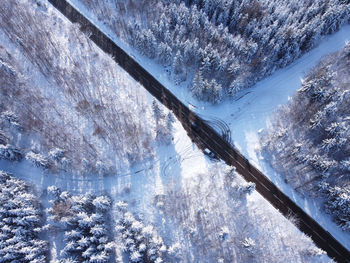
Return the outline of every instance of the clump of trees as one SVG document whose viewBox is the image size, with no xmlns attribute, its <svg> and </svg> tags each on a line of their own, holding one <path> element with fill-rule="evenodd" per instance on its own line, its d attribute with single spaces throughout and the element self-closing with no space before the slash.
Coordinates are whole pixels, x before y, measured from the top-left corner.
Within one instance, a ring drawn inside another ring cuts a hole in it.
<svg viewBox="0 0 350 263">
<path fill-rule="evenodd" d="M 6 263 L 9 262 L 28 263 L 30 262 L 43 263 L 47 262 L 47 257 L 48 247 L 47 242 L 41 240 L 39 236 L 42 230 L 42 220 L 40 204 L 29 186 L 24 181 L 17 179 L 11 175 L 4 172 L 0 171 L 0 201 L 1 205 L 0 214 L 0 262 Z"/>
<path fill-rule="evenodd" d="M 165 257 L 168 253 L 167 248 L 162 239 L 155 230 L 152 225 L 145 225 L 142 221 L 135 218 L 132 213 L 128 211 L 127 204 L 123 202 L 119 202 L 117 205 L 118 210 L 116 226 L 117 235 L 119 236 L 120 244 L 128 255 L 131 262 L 151 262 L 160 263 L 164 262 Z"/>
<path fill-rule="evenodd" d="M 284 67 L 290 63 L 317 44 L 322 36 L 336 31 L 345 23 L 349 22 L 350 6 L 348 2 L 339 0 L 323 1 L 283 1 L 279 0 L 269 1 L 204 0 L 148 1 L 143 0 L 118 2 L 115 6 L 112 2 L 102 1 L 80 0 L 102 21 L 108 24 L 113 30 L 141 53 L 171 70 L 173 79 L 177 83 L 187 80 L 189 88 L 197 98 L 215 103 L 220 101 L 227 96 L 233 96 L 240 90 L 251 86 L 277 69 Z"/>
<path fill-rule="evenodd" d="M 81 262 L 98 263 L 109 262 L 114 245 L 110 238 L 107 220 L 111 206 L 111 200 L 106 196 L 95 196 L 91 194 L 77 195 L 71 195 L 67 192 L 61 190 L 54 186 L 50 186 L 48 192 L 52 198 L 50 202 L 53 205 L 49 209 L 49 219 L 52 226 L 57 226 L 64 229 L 64 237 L 65 245 L 63 249 L 60 253 L 61 258 L 60 262 L 64 263 L 69 262 Z"/>
<path fill-rule="evenodd" d="M 350 230 L 349 226 L 350 212 L 346 207 L 349 201 L 350 157 L 350 110 L 349 106 L 350 98 L 350 44 L 347 44 L 342 51 L 328 56 L 321 61 L 303 80 L 302 87 L 287 106 L 280 109 L 276 116 L 272 126 L 262 138 L 264 152 L 267 153 L 267 157 L 276 168 L 284 174 L 286 180 L 303 193 L 309 192 L 313 195 L 319 195 L 319 192 L 324 193 L 326 211 L 334 215 L 336 221 L 345 229 Z"/>
</svg>

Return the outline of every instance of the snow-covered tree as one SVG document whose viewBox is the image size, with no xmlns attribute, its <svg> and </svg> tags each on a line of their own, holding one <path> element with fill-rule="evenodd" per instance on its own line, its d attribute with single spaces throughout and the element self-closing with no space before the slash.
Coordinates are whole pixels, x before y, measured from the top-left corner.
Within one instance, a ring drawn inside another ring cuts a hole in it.
<svg viewBox="0 0 350 263">
<path fill-rule="evenodd" d="M 52 201 L 53 207 L 49 212 L 53 215 L 57 215 L 53 219 L 65 229 L 65 246 L 60 254 L 62 262 L 68 262 L 73 258 L 79 262 L 98 263 L 109 262 L 112 250 L 115 245 L 109 240 L 106 218 L 108 211 L 111 206 L 111 200 L 106 196 L 96 196 L 89 194 L 72 196 L 67 192 L 63 192 L 59 189 L 55 187 L 49 187 L 47 190 L 54 194 L 50 196 L 54 197 Z M 57 214 L 59 208 L 67 210 L 58 217 Z"/>
<path fill-rule="evenodd" d="M 63 150 L 59 148 L 56 148 L 52 149 L 49 153 L 49 158 L 53 161 L 60 162 L 64 156 L 64 150 Z"/>
<path fill-rule="evenodd" d="M 7 145 L 9 141 L 9 139 L 7 135 L 6 135 L 4 131 L 0 130 L 0 144 L 3 145 Z"/>
<path fill-rule="evenodd" d="M 134 46 L 143 54 L 147 48 L 145 41 L 146 35 L 152 35 L 148 31 L 152 31 L 158 50 L 158 61 L 163 65 L 173 64 L 174 79 L 177 84 L 188 78 L 193 81 L 195 77 L 200 71 L 209 84 L 214 77 L 217 83 L 221 85 L 224 93 L 233 97 L 241 89 L 249 87 L 278 68 L 284 67 L 317 44 L 322 35 L 329 34 L 339 29 L 343 24 L 348 23 L 350 15 L 349 8 L 349 3 L 339 0 L 321 1 L 310 3 L 306 0 L 284 2 L 279 0 L 269 1 L 242 1 L 221 0 L 171 1 L 166 0 L 154 1 L 148 2 L 149 6 L 156 6 L 156 10 L 152 12 L 145 10 L 135 10 L 133 17 L 147 17 L 147 19 L 137 20 L 137 27 L 130 22 L 128 32 L 133 35 L 137 32 L 143 32 L 138 42 Z M 97 7 L 86 4 L 98 11 L 104 8 L 103 4 Z M 106 18 L 100 17 L 106 22 L 112 24 Z M 216 89 L 212 89 L 207 92 L 216 92 Z M 207 100 L 205 95 L 199 99 Z M 183 74 L 192 71 L 194 74 Z M 124 23 L 121 17 L 120 24 Z M 131 19 L 124 16 L 123 19 Z M 230 66 L 234 65 L 234 69 Z"/>
<path fill-rule="evenodd" d="M 156 122 L 158 122 L 162 119 L 164 118 L 164 113 L 156 99 L 153 99 L 152 102 L 152 106 L 153 112 Z"/>
<path fill-rule="evenodd" d="M 18 117 L 14 112 L 10 111 L 6 111 L 1 113 L 1 118 L 6 121 L 12 125 L 17 126 L 19 126 L 19 121 Z"/>
<path fill-rule="evenodd" d="M 275 119 L 273 126 L 267 132 L 262 139 L 264 151 L 275 158 L 267 158 L 274 167 L 280 171 L 293 186 L 304 193 L 318 196 L 317 186 L 321 181 L 327 189 L 323 189 L 324 194 L 326 211 L 331 213 L 344 230 L 348 230 L 346 221 L 349 215 L 347 210 L 342 208 L 339 204 L 346 201 L 346 193 L 348 185 L 345 178 L 348 177 L 347 161 L 350 155 L 350 150 L 347 145 L 350 139 L 350 121 L 348 117 L 350 113 L 348 105 L 350 89 L 349 82 L 349 55 L 350 46 L 348 43 L 344 49 L 321 60 L 319 64 L 309 72 L 302 83 L 302 87 L 287 106 L 281 108 Z M 346 191 L 341 193 L 340 189 Z"/>
<path fill-rule="evenodd" d="M 96 209 L 102 212 L 108 211 L 107 210 L 111 206 L 111 202 L 110 199 L 106 196 L 97 196 L 92 202 Z"/>
<path fill-rule="evenodd" d="M 21 161 L 23 157 L 23 155 L 21 151 L 15 147 L 11 145 L 7 144 L 8 145 L 2 145 L 1 143 L 0 148 L 0 159 L 3 159 L 11 161 Z"/>
<path fill-rule="evenodd" d="M 172 67 L 173 69 L 175 82 L 178 83 L 182 82 L 182 81 L 186 80 L 186 71 L 184 67 L 183 62 L 184 60 L 182 55 L 179 50 L 177 53 L 176 53 Z"/>
<path fill-rule="evenodd" d="M 162 239 L 155 230 L 153 226 L 149 225 L 145 226 L 142 222 L 134 217 L 132 213 L 128 212 L 127 205 L 126 203 L 118 203 L 117 206 L 119 209 L 118 220 L 116 223 L 116 230 L 119 236 L 121 243 L 125 244 L 126 250 L 128 252 L 129 258 L 131 262 L 163 262 L 164 258 L 168 254 L 167 248 L 164 243 Z"/>
<path fill-rule="evenodd" d="M 4 172 L 0 171 L 0 200 L 1 204 L 0 215 L 0 262 L 6 263 L 9 262 L 16 262 L 31 263 L 29 262 L 43 263 L 47 262 L 47 257 L 46 259 L 48 248 L 47 243 L 39 238 L 39 235 L 41 231 L 41 213 L 38 201 L 33 194 L 29 185 L 22 181 Z"/>
<path fill-rule="evenodd" d="M 172 50 L 168 44 L 163 42 L 161 42 L 158 46 L 158 59 L 160 63 L 166 66 L 170 65 L 172 60 Z"/>
<path fill-rule="evenodd" d="M 45 157 L 42 155 L 38 153 L 34 153 L 32 150 L 25 155 L 25 158 L 34 164 L 35 166 L 45 168 L 47 169 L 50 168 L 51 164 L 49 160 Z"/>
</svg>

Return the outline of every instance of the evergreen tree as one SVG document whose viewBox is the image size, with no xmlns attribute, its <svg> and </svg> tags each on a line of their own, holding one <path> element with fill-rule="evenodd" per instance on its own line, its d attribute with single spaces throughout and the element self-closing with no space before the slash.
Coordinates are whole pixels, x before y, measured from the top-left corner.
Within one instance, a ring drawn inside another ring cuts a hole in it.
<svg viewBox="0 0 350 263">
<path fill-rule="evenodd" d="M 171 64 L 172 58 L 172 50 L 168 44 L 163 42 L 162 41 L 158 47 L 158 59 L 160 63 L 167 66 Z"/>
<path fill-rule="evenodd" d="M 184 65 L 183 61 L 183 57 L 179 50 L 177 52 L 175 56 L 173 64 L 173 68 L 174 78 L 177 84 L 185 80 L 186 78 L 186 74 Z"/>
<path fill-rule="evenodd" d="M 51 200 L 53 207 L 64 206 L 69 203 L 69 210 L 67 211 L 59 217 L 54 218 L 65 230 L 65 248 L 60 252 L 61 262 L 69 262 L 73 258 L 79 262 L 94 263 L 100 263 L 109 262 L 112 250 L 114 246 L 107 236 L 108 231 L 106 225 L 106 216 L 111 206 L 111 202 L 109 198 L 105 196 L 95 196 L 90 194 L 73 196 L 66 192 L 62 192 L 55 187 L 51 187 L 47 190 L 53 193 L 53 200 Z M 54 208 L 49 211 L 52 214 L 56 213 Z"/>
<path fill-rule="evenodd" d="M 202 76 L 201 71 L 199 71 L 195 76 L 191 86 L 190 85 L 190 89 L 194 96 L 198 98 L 198 99 L 202 99 L 204 87 L 203 86 L 204 80 Z"/>
<path fill-rule="evenodd" d="M 22 153 L 20 150 L 13 146 L 8 144 L 6 145 L 4 145 L 0 144 L 0 159 L 2 159 L 12 161 L 21 161 L 23 157 Z"/>
<path fill-rule="evenodd" d="M 21 262 L 26 263 L 33 262 L 42 263 L 46 262 L 47 243 L 39 239 L 39 234 L 41 230 L 41 216 L 37 200 L 31 191 L 29 186 L 22 181 L 10 175 L 0 171 L 0 200 L 2 208 L 0 211 L 0 262 Z"/>
<path fill-rule="evenodd" d="M 157 123 L 162 119 L 164 118 L 164 113 L 162 109 L 160 108 L 159 103 L 155 100 L 157 99 L 153 99 L 152 102 L 153 115 L 154 115 L 156 122 Z"/>
</svg>

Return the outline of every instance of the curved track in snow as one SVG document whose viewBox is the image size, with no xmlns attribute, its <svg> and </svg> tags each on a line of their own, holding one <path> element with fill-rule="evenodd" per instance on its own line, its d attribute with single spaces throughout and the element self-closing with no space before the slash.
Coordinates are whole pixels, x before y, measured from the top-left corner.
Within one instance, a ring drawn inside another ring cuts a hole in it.
<svg viewBox="0 0 350 263">
<path fill-rule="evenodd" d="M 329 256 L 339 262 L 349 262 L 350 258 L 350 252 L 339 243 L 330 233 L 325 230 L 314 220 L 299 207 L 287 196 L 283 193 L 263 174 L 260 171 L 250 164 L 248 160 L 235 149 L 228 142 L 203 120 L 189 109 L 131 57 L 118 46 L 106 35 L 102 32 L 91 22 L 64 0 L 49 0 L 49 2 L 68 18 L 71 22 L 80 24 L 82 30 L 88 33 L 91 40 L 105 52 L 111 55 L 117 63 L 129 73 L 135 80 L 139 82 L 155 97 L 173 112 L 181 122 L 183 126 L 191 138 L 208 148 L 229 165 L 235 166 L 237 171 L 247 180 L 255 183 L 257 191 L 286 217 L 292 216 L 297 219 L 299 229 L 312 238 L 316 245 L 326 251 Z M 191 123 L 195 123 L 200 128 L 197 132 L 191 129 Z"/>
</svg>

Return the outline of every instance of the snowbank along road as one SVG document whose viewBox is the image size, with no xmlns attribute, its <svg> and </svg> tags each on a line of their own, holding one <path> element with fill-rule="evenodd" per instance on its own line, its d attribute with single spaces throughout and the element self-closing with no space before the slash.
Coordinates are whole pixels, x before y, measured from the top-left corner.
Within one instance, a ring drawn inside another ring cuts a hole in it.
<svg viewBox="0 0 350 263">
<path fill-rule="evenodd" d="M 112 41 L 109 37 L 102 32 L 79 12 L 64 0 L 49 0 L 49 2 L 69 19 L 73 23 L 77 23 L 81 26 L 81 30 L 87 33 L 92 41 L 104 51 L 112 56 L 116 62 L 128 72 L 135 80 L 139 82 L 155 97 L 173 112 L 181 122 L 188 133 L 198 145 L 201 148 L 207 148 L 229 165 L 235 166 L 237 171 L 248 181 L 255 183 L 257 191 L 285 216 L 288 217 L 293 216 L 297 221 L 297 227 L 306 234 L 312 238 L 316 245 L 327 252 L 328 256 L 339 262 L 350 262 L 350 252 L 339 243 L 329 232 L 324 229 L 314 220 L 284 194 L 264 175 L 258 170 L 244 157 L 226 141 L 212 128 L 190 110 L 132 58 Z"/>
</svg>

